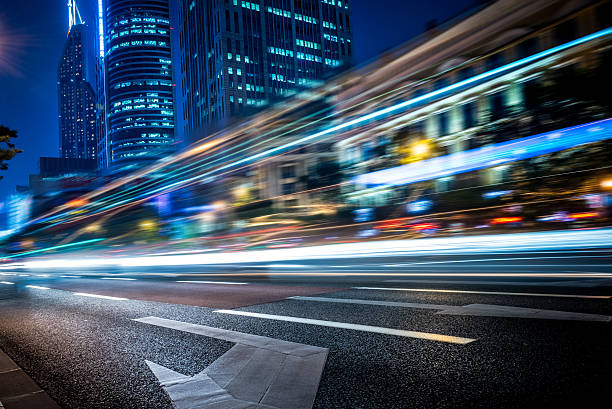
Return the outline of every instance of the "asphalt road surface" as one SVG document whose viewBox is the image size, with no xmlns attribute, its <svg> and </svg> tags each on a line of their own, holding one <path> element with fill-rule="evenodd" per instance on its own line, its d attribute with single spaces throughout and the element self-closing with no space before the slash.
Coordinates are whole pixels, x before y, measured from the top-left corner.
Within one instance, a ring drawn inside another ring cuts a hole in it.
<svg viewBox="0 0 612 409">
<path fill-rule="evenodd" d="M 516 252 L 509 254 L 477 254 L 265 263 L 242 266 L 212 265 L 186 268 L 160 267 L 109 269 L 0 269 L 0 347 L 64 408 L 167 408 L 176 407 L 347 408 L 455 408 L 608 407 L 611 401 L 610 370 L 612 363 L 612 252 L 602 248 L 576 251 Z M 226 395 L 248 404 L 232 406 L 212 403 L 217 397 Z"/>
</svg>

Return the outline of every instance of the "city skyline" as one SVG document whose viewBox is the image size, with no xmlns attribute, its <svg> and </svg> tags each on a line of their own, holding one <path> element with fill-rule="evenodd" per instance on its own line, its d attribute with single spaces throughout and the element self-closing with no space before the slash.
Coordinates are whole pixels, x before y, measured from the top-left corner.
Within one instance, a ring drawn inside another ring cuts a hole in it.
<svg viewBox="0 0 612 409">
<path fill-rule="evenodd" d="M 17 3 L 11 5 L 0 18 L 0 29 L 5 33 L 16 33 L 21 40 L 20 53 L 13 53 L 22 76 L 10 76 L 5 73 L 0 78 L 5 93 L 0 98 L 0 120 L 6 125 L 17 129 L 21 135 L 16 144 L 23 144 L 27 149 L 11 161 L 8 171 L 3 171 L 4 178 L 0 183 L 0 197 L 13 192 L 16 184 L 26 184 L 28 175 L 38 173 L 38 157 L 57 155 L 58 149 L 57 122 L 57 115 L 52 114 L 53 110 L 44 109 L 44 116 L 33 122 L 28 120 L 32 115 L 24 111 L 29 101 L 40 106 L 56 106 L 57 96 L 56 74 L 54 69 L 48 70 L 44 68 L 45 64 L 55 65 L 65 39 L 68 20 L 64 1 L 57 1 L 56 7 L 49 8 L 32 7 Z M 367 12 L 367 2 L 353 1 L 353 21 L 354 41 L 363 45 L 354 48 L 356 65 L 363 64 L 383 51 L 407 41 L 410 37 L 423 32 L 426 22 L 435 19 L 443 21 L 479 2 L 467 0 L 462 2 L 443 2 L 446 14 L 440 15 L 436 7 L 428 4 L 410 8 L 419 12 L 405 14 L 417 24 L 399 26 L 402 30 L 395 29 L 382 25 L 364 24 L 374 17 Z M 97 3 L 92 1 L 79 3 L 79 8 L 86 25 L 97 25 Z M 17 85 L 21 83 L 26 72 L 44 81 L 40 84 L 26 83 L 25 87 Z M 407 10 L 401 1 L 388 0 L 390 9 Z M 401 16 L 390 11 L 376 18 L 396 20 Z M 21 97 L 24 91 L 31 99 Z M 21 102 L 14 104 L 17 94 Z M 41 5 L 49 6 L 47 1 L 41 1 Z M 39 135 L 46 135 L 41 141 Z M 34 138 L 39 142 L 33 143 Z"/>
</svg>

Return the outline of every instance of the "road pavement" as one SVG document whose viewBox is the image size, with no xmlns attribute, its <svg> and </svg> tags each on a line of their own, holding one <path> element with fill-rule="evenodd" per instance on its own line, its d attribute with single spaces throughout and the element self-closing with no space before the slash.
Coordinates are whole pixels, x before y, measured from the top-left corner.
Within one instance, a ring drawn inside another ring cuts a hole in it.
<svg viewBox="0 0 612 409">
<path fill-rule="evenodd" d="M 387 257 L 383 258 L 307 260 L 273 263 L 254 263 L 240 267 L 223 265 L 109 269 L 0 269 L 0 347 L 63 408 L 168 408 L 175 407 L 456 408 L 581 407 L 612 401 L 608 372 L 612 361 L 612 265 L 609 248 L 557 251 Z"/>
</svg>

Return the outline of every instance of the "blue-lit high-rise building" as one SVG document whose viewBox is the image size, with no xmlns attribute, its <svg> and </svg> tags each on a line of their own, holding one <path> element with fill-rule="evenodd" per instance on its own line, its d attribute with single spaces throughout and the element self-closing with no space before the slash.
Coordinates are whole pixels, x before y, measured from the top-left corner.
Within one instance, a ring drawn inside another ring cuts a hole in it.
<svg viewBox="0 0 612 409">
<path fill-rule="evenodd" d="M 189 142 L 197 139 L 230 123 L 233 119 L 242 117 L 279 99 L 293 94 L 298 90 L 318 83 L 331 73 L 348 64 L 352 56 L 352 39 L 349 1 L 327 0 L 172 0 L 173 19 L 177 22 L 174 32 L 177 87 L 177 132 Z"/>
<path fill-rule="evenodd" d="M 90 45 L 92 37 L 88 27 L 82 21 L 74 1 L 70 0 L 68 4 L 69 18 L 69 30 L 58 67 L 58 99 L 59 121 L 60 156 L 64 158 L 96 159 L 96 95 L 90 83 L 93 78 L 94 58 L 93 49 Z"/>
<path fill-rule="evenodd" d="M 100 17 L 104 30 L 104 48 L 106 111 L 106 164 L 116 169 L 123 169 L 144 164 L 167 153 L 174 140 L 174 113 L 172 67 L 170 43 L 169 0 L 103 0 Z"/>
</svg>

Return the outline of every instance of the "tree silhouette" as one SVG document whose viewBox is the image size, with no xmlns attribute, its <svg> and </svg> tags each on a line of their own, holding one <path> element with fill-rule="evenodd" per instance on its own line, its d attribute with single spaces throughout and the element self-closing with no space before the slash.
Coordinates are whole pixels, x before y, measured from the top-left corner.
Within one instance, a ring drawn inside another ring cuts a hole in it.
<svg viewBox="0 0 612 409">
<path fill-rule="evenodd" d="M 21 149 L 16 148 L 14 144 L 10 142 L 12 138 L 17 138 L 17 131 L 8 128 L 0 125 L 0 170 L 7 170 L 9 165 L 5 162 L 11 159 L 17 154 L 23 152 Z M 0 179 L 2 179 L 1 175 Z"/>
</svg>

